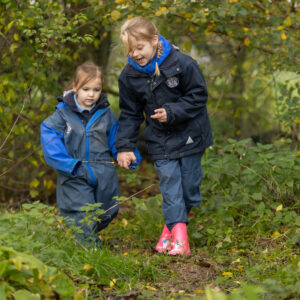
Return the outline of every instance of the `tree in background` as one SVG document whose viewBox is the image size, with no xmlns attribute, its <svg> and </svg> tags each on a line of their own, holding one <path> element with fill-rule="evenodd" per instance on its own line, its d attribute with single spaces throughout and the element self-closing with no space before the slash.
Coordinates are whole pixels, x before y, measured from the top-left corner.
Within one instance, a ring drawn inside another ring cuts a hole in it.
<svg viewBox="0 0 300 300">
<path fill-rule="evenodd" d="M 299 40 L 296 34 L 298 29 L 299 19 L 297 12 L 299 5 L 297 1 L 271 1 L 267 0 L 253 1 L 224 0 L 214 1 L 180 0 L 146 1 L 139 0 L 89 1 L 73 0 L 57 1 L 33 0 L 23 1 L 3 0 L 0 5 L 0 118 L 1 124 L 0 147 L 0 200 L 27 201 L 39 197 L 50 201 L 55 189 L 52 172 L 44 165 L 39 144 L 39 123 L 52 111 L 56 96 L 61 93 L 66 82 L 76 66 L 85 60 L 90 59 L 103 66 L 108 79 L 105 91 L 117 94 L 117 84 L 116 79 L 126 60 L 116 46 L 120 23 L 127 18 L 140 15 L 153 19 L 163 35 L 185 52 L 189 52 L 197 60 L 207 79 L 208 89 L 210 93 L 210 106 L 216 139 L 221 140 L 229 136 L 241 137 L 256 136 L 261 137 L 264 132 L 276 131 L 288 133 L 296 143 L 299 138 L 300 109 L 299 100 L 299 76 L 296 72 L 299 64 Z"/>
</svg>

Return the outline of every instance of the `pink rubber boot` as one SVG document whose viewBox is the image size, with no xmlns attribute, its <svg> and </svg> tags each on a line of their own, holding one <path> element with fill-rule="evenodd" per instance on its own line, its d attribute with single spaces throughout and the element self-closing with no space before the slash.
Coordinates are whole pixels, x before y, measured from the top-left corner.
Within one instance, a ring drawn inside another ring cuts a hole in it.
<svg viewBox="0 0 300 300">
<path fill-rule="evenodd" d="M 160 236 L 159 242 L 157 244 L 155 248 L 156 251 L 162 253 L 160 252 L 165 252 L 170 249 L 171 249 L 171 233 L 165 224 L 161 235 Z"/>
<path fill-rule="evenodd" d="M 188 239 L 186 224 L 184 223 L 178 223 L 172 228 L 171 232 L 172 236 L 172 246 L 171 244 L 172 249 L 167 253 L 170 255 L 181 255 L 185 256 L 186 255 L 190 255 L 191 251 L 190 250 Z"/>
</svg>

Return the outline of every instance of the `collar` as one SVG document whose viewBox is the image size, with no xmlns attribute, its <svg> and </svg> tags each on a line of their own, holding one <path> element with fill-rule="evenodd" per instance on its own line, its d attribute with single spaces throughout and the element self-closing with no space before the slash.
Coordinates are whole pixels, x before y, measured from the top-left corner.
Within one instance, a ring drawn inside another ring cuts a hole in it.
<svg viewBox="0 0 300 300">
<path fill-rule="evenodd" d="M 88 109 L 82 107 L 78 102 L 77 98 L 77 94 L 75 92 L 74 94 L 74 100 L 77 108 L 80 113 L 81 113 L 86 110 L 90 112 L 91 112 L 91 110 L 95 107 L 96 103 L 95 103 Z"/>
<path fill-rule="evenodd" d="M 156 51 L 154 58 L 146 65 L 144 66 L 141 66 L 134 61 L 131 57 L 128 57 L 128 63 L 135 69 L 143 73 L 145 73 L 149 75 L 149 76 L 153 76 L 153 75 L 155 71 L 156 63 L 160 66 L 170 54 L 172 47 L 171 45 L 163 36 L 159 35 L 159 41 L 162 45 L 162 53 L 158 59 Z"/>
<path fill-rule="evenodd" d="M 79 109 L 76 104 L 75 99 L 75 93 L 73 90 L 69 90 L 64 92 L 63 96 L 60 96 L 56 99 L 60 102 L 64 102 L 72 111 L 80 113 Z M 93 106 L 90 111 L 90 113 L 92 113 L 97 110 L 105 108 L 109 106 L 109 101 L 108 103 L 107 97 L 105 93 L 101 93 L 100 97 L 99 98 L 95 104 Z M 88 111 L 85 109 L 84 109 L 84 110 Z"/>
</svg>

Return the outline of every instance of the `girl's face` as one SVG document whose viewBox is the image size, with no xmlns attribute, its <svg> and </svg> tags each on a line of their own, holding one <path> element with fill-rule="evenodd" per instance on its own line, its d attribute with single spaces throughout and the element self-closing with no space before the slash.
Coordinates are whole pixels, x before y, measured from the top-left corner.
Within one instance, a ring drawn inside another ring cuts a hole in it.
<svg viewBox="0 0 300 300">
<path fill-rule="evenodd" d="M 133 37 L 130 38 L 130 47 L 129 56 L 137 63 L 141 66 L 144 66 L 149 63 L 149 61 L 154 57 L 157 47 L 158 41 L 158 37 L 156 34 L 153 39 L 153 40 L 149 41 L 145 40 L 137 39 Z"/>
<path fill-rule="evenodd" d="M 91 108 L 94 103 L 98 100 L 101 94 L 102 87 L 102 83 L 100 78 L 96 77 L 96 78 L 90 80 L 81 87 L 78 90 L 75 86 L 73 89 L 77 94 L 77 100 L 80 106 L 81 106 L 86 109 L 87 109 Z"/>
</svg>

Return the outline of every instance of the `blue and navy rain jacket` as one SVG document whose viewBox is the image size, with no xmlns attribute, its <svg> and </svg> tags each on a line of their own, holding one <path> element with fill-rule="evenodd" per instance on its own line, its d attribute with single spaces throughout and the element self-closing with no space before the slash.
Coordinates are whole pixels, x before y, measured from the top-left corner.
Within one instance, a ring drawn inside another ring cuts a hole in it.
<svg viewBox="0 0 300 300">
<path fill-rule="evenodd" d="M 45 159 L 48 165 L 52 167 L 61 174 L 72 177 L 76 177 L 83 161 L 88 169 L 93 182 L 94 175 L 90 165 L 97 163 L 104 163 L 111 162 L 111 154 L 115 160 L 118 154 L 115 145 L 116 134 L 118 127 L 118 121 L 114 113 L 110 110 L 106 95 L 102 93 L 94 108 L 90 112 L 86 111 L 79 113 L 74 100 L 74 93 L 73 91 L 62 97 L 57 98 L 60 102 L 55 108 L 55 112 L 45 120 L 41 125 L 41 143 Z M 131 166 L 134 168 L 142 160 L 136 148 L 135 152 L 137 159 L 137 163 Z"/>
</svg>

